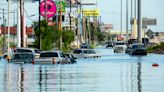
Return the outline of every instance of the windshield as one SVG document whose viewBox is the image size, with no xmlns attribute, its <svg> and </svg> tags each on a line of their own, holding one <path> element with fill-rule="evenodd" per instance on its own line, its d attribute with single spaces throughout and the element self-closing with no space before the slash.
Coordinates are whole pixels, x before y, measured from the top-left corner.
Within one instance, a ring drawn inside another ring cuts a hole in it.
<svg viewBox="0 0 164 92">
<path fill-rule="evenodd" d="M 134 45 L 133 44 L 132 49 L 139 48 L 145 48 L 145 46 L 143 45 Z"/>
<path fill-rule="evenodd" d="M 17 52 L 31 52 L 32 54 L 32 51 L 27 49 L 16 49 L 14 50 L 15 54 Z"/>
<path fill-rule="evenodd" d="M 40 57 L 58 57 L 58 54 L 56 52 L 50 53 L 52 52 L 45 52 L 47 53 L 42 53 L 41 52 Z"/>
<path fill-rule="evenodd" d="M 94 54 L 97 53 L 93 50 L 83 50 L 84 54 Z"/>
<path fill-rule="evenodd" d="M 15 54 L 13 59 L 33 59 L 34 58 L 32 54 Z"/>
</svg>

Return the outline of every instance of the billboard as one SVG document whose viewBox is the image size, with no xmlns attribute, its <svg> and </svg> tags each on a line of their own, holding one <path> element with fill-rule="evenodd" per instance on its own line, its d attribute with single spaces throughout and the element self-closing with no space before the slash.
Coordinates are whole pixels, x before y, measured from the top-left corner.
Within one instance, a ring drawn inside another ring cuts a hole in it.
<svg viewBox="0 0 164 92">
<path fill-rule="evenodd" d="M 100 15 L 100 13 L 98 9 L 83 9 L 82 12 L 83 16 L 88 17 L 93 17 L 91 16 L 96 17 Z"/>
<path fill-rule="evenodd" d="M 142 23 L 144 26 L 148 26 L 157 25 L 157 21 L 156 18 L 144 18 L 142 19 Z"/>
</svg>

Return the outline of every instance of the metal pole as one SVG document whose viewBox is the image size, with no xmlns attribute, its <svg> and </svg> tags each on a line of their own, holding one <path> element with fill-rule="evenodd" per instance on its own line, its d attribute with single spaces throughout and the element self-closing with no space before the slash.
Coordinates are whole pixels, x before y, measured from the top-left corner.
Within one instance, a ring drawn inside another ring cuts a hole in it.
<svg viewBox="0 0 164 92">
<path fill-rule="evenodd" d="M 72 4 L 71 0 L 70 1 L 70 15 L 69 13 L 70 21 L 70 31 L 71 29 L 71 2 Z"/>
<path fill-rule="evenodd" d="M 134 14 L 135 20 L 137 15 L 136 12 L 137 14 L 137 8 L 136 7 L 137 1 L 135 0 L 134 3 Z"/>
<path fill-rule="evenodd" d="M 20 0 L 20 26 L 21 32 L 20 30 L 21 36 L 21 47 L 23 47 L 23 31 L 22 33 L 23 29 L 23 22 L 22 18 L 23 20 L 22 11 L 22 0 Z"/>
<path fill-rule="evenodd" d="M 62 33 L 62 16 L 61 11 L 62 5 L 61 4 L 61 0 L 60 1 L 60 20 L 59 25 L 59 29 Z M 62 52 L 62 34 L 60 37 L 60 49 Z"/>
<path fill-rule="evenodd" d="M 12 13 L 14 13 L 13 22 L 13 26 L 15 26 L 15 11 Z"/>
<path fill-rule="evenodd" d="M 21 9 L 17 8 L 17 47 L 21 47 L 21 31 L 20 28 L 21 30 L 20 25 L 20 10 Z M 17 7 L 20 7 L 20 3 L 18 1 Z"/>
<path fill-rule="evenodd" d="M 5 34 L 4 32 L 3 39 L 3 52 L 5 49 Z M 4 8 L 3 10 L 3 27 L 5 27 L 5 23 L 4 12 Z"/>
<path fill-rule="evenodd" d="M 10 0 L 8 0 L 8 54 L 9 56 L 10 46 Z"/>
<path fill-rule="evenodd" d="M 122 35 L 122 0 L 121 1 L 121 5 L 120 10 L 121 14 L 120 15 L 120 32 L 121 30 L 120 35 Z"/>
<path fill-rule="evenodd" d="M 47 0 L 45 0 L 46 8 L 46 23 L 47 21 Z"/>
<path fill-rule="evenodd" d="M 132 31 L 133 27 L 132 28 L 133 22 L 132 24 L 133 16 L 133 0 L 131 0 L 131 35 L 132 35 Z M 131 37 L 132 37 L 132 36 L 131 36 Z"/>
<path fill-rule="evenodd" d="M 4 8 L 3 10 L 3 24 L 4 26 L 5 19 L 4 12 Z"/>
<path fill-rule="evenodd" d="M 128 0 L 126 0 L 126 40 L 128 40 L 128 13 L 129 15 L 128 10 Z"/>
<path fill-rule="evenodd" d="M 38 22 L 39 28 L 39 34 L 38 43 L 38 47 L 36 48 L 41 49 L 41 45 L 40 42 L 41 44 L 40 39 L 40 19 L 41 21 L 40 14 L 40 1 L 42 0 L 39 0 L 39 24 Z"/>
<path fill-rule="evenodd" d="M 141 40 L 141 0 L 138 0 L 138 38 L 137 36 L 138 40 L 137 38 L 138 42 L 139 43 L 143 42 Z"/>
</svg>

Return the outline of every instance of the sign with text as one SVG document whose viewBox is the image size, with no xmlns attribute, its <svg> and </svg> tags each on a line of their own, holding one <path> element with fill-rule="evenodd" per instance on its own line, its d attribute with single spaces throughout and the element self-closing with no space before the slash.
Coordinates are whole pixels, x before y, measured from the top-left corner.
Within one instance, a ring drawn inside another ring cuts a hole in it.
<svg viewBox="0 0 164 92">
<path fill-rule="evenodd" d="M 144 18 L 143 17 L 142 22 L 144 26 L 148 26 L 157 25 L 157 20 L 154 18 Z"/>
<path fill-rule="evenodd" d="M 100 13 L 98 9 L 84 9 L 83 11 L 82 9 L 83 16 L 90 17 L 96 17 L 100 15 Z"/>
</svg>

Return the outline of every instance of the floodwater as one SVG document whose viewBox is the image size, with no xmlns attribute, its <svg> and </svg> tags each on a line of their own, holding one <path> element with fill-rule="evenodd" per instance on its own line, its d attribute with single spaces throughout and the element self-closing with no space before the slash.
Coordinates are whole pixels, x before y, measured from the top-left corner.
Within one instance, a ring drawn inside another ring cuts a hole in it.
<svg viewBox="0 0 164 92">
<path fill-rule="evenodd" d="M 7 63 L 1 59 L 0 66 L 0 91 L 3 92 L 163 92 L 164 90 L 164 55 L 150 54 L 146 56 L 130 56 L 123 53 L 113 53 L 112 49 L 97 48 L 96 51 L 103 57 L 96 59 L 77 59 L 77 63 L 73 64 L 55 65 L 45 65 L 19 64 L 15 64 Z M 151 66 L 154 64 L 158 64 L 160 66 Z"/>
</svg>

